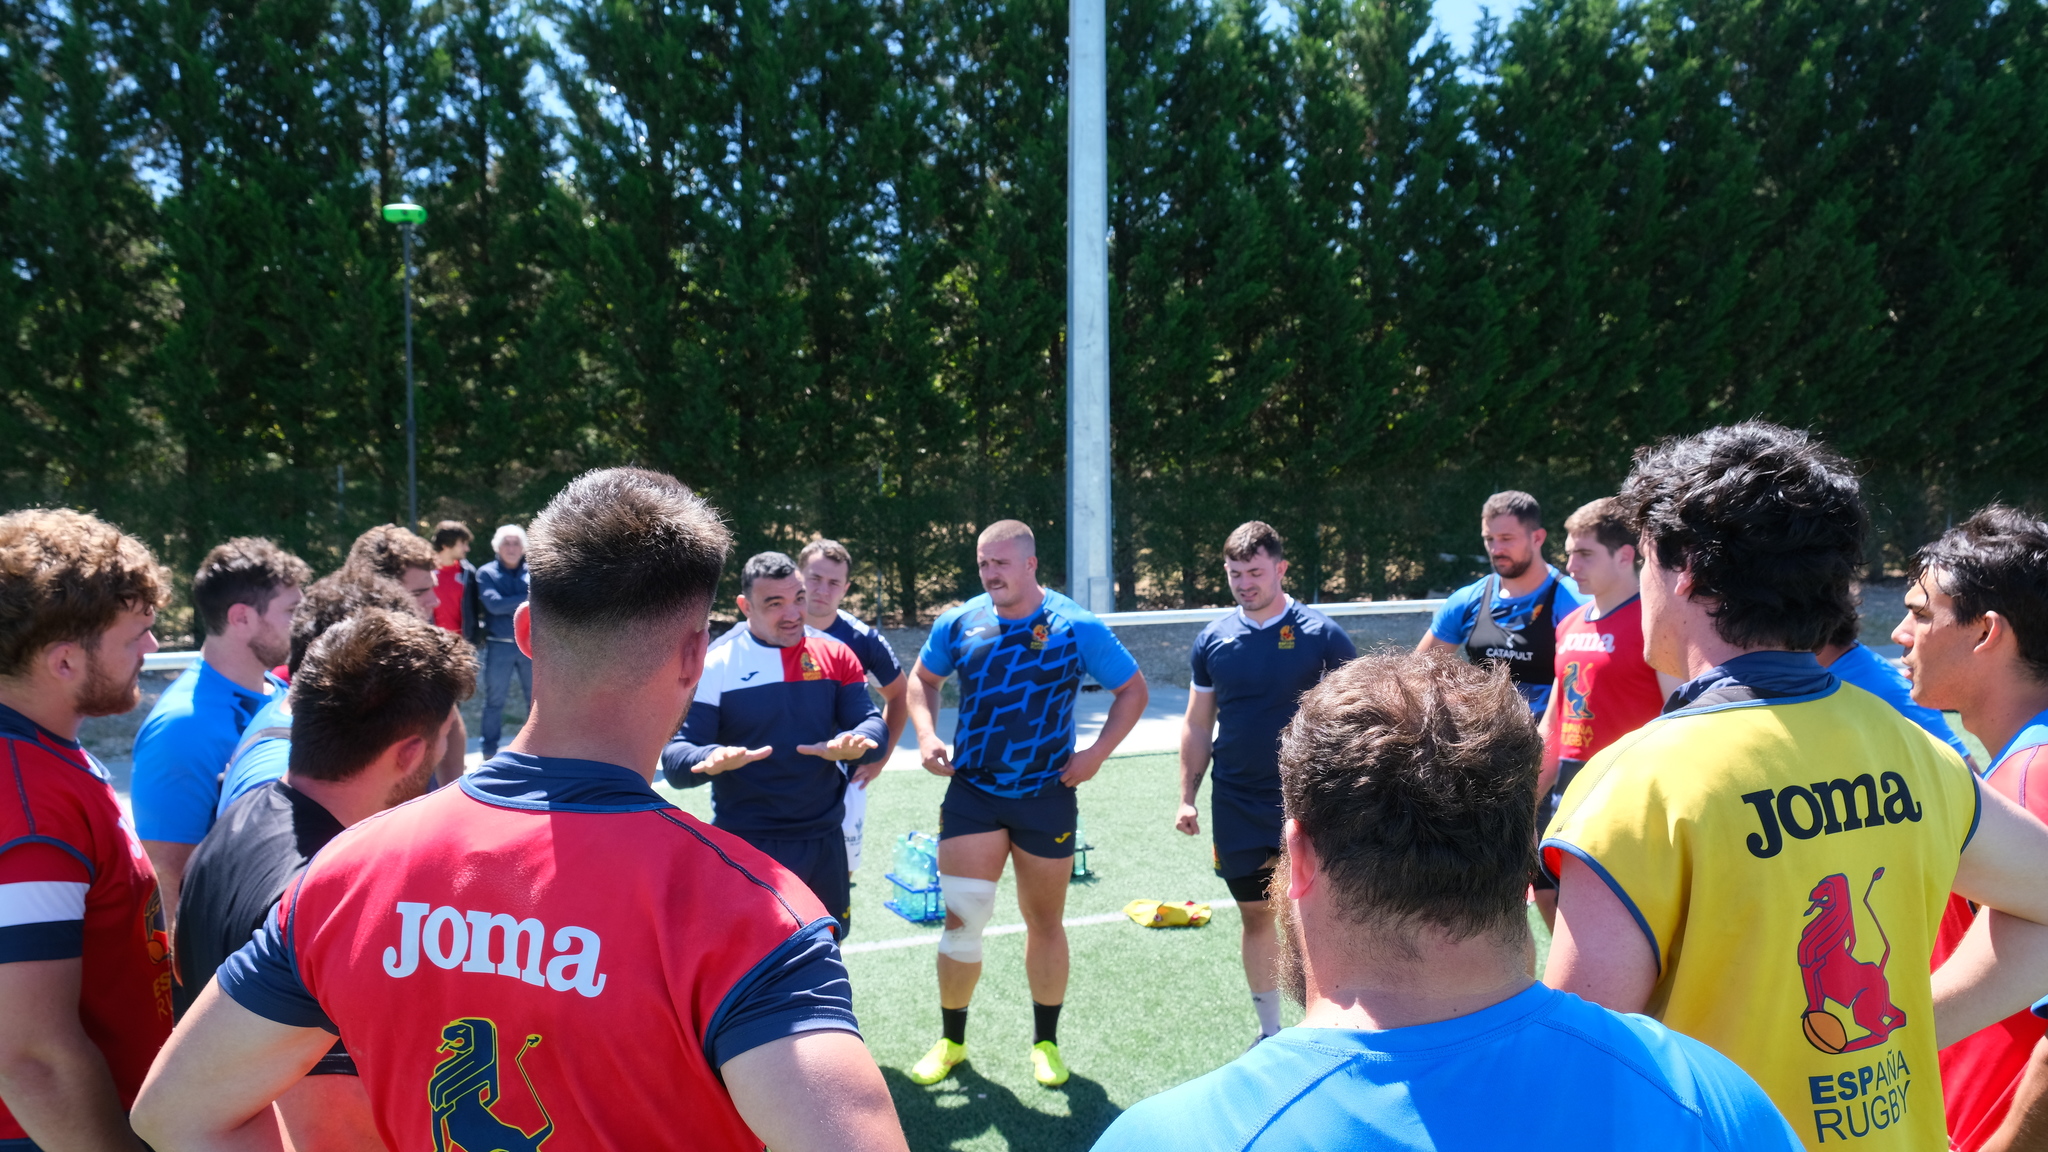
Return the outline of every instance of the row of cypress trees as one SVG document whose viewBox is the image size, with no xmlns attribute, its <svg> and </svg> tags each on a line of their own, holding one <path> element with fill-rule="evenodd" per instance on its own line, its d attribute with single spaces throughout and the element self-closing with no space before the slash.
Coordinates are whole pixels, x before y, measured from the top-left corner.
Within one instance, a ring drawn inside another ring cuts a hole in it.
<svg viewBox="0 0 2048 1152">
<path fill-rule="evenodd" d="M 677 471 L 728 510 L 748 550 L 828 531 L 858 549 L 868 607 L 916 615 L 964 587 L 974 524 L 1012 514 L 1039 524 L 1048 571 L 1059 573 L 1064 445 L 1064 6 L 1040 0 L 0 0 L 0 500 L 94 507 L 147 535 L 182 568 L 224 534 L 265 532 L 317 557 L 404 508 L 400 239 L 375 206 L 408 197 L 428 207 L 418 282 L 423 515 L 528 515 L 568 474 L 628 460 Z M 1426 592 L 1469 571 L 1475 501 L 1495 486 L 1528 486 L 1558 510 L 1608 489 L 1644 441 L 1754 414 L 1817 428 L 1866 464 L 1883 526 L 1882 567 L 1971 500 L 2032 495 L 2048 472 L 2048 37 L 2045 0 L 1536 0 L 1460 54 L 1429 34 L 1428 0 L 1127 0 L 1110 14 L 1112 368 L 1121 595 L 1169 604 L 1216 597 L 1215 545 L 1237 520 L 1260 515 L 1288 534 L 1302 590 L 1353 596 Z"/>
</svg>

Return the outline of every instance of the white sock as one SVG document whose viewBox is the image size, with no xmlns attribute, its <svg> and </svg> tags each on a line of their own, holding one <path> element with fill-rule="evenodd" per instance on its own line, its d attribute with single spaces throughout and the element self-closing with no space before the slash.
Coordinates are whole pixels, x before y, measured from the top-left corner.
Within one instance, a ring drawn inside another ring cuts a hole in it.
<svg viewBox="0 0 2048 1152">
<path fill-rule="evenodd" d="M 1281 1030 L 1280 1016 L 1281 998 L 1277 989 L 1264 992 L 1252 992 L 1251 996 L 1260 1024 L 1261 1036 L 1272 1036 Z"/>
</svg>

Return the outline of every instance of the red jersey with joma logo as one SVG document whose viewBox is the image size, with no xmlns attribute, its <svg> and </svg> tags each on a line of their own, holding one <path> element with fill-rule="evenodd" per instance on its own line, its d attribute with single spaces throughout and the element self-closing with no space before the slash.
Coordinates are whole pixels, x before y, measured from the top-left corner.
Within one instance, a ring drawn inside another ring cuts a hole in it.
<svg viewBox="0 0 2048 1152">
<path fill-rule="evenodd" d="M 104 1057 L 123 1105 L 130 1105 L 173 1024 L 168 936 L 153 868 L 121 809 L 103 769 L 76 743 L 54 735 L 13 710 L 0 705 L 0 772 L 7 779 L 0 799 L 0 963 L 80 958 L 83 972 L 77 1012 L 87 1034 Z M 0 1147 L 28 1135 L 0 1103 Z"/>
<path fill-rule="evenodd" d="M 804 885 L 753 848 L 669 806 L 636 773 L 611 765 L 506 754 L 450 787 L 372 818 L 338 836 L 286 891 L 271 926 L 220 970 L 222 988 L 252 1011 L 287 1024 L 334 1024 L 357 1062 L 383 1139 L 394 1152 L 534 1148 L 549 1137 L 571 1149 L 761 1148 L 726 1092 L 717 1068 L 739 1052 L 800 1031 L 856 1028 L 829 918 Z"/>
<path fill-rule="evenodd" d="M 1596 606 L 1589 602 L 1570 613 L 1556 626 L 1555 683 L 1549 737 L 1558 759 L 1584 762 L 1612 742 L 1658 717 L 1664 701 L 1656 674 L 1645 662 L 1640 599 L 1633 597 L 1596 619 L 1590 617 Z"/>
</svg>

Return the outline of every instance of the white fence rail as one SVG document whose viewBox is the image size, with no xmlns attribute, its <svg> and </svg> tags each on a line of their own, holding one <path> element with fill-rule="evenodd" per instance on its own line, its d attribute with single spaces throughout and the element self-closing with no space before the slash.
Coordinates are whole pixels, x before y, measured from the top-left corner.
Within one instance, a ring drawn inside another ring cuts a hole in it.
<svg viewBox="0 0 2048 1152">
<path fill-rule="evenodd" d="M 1100 616 L 1103 622 L 1114 627 L 1204 623 L 1220 618 L 1235 609 L 1229 607 L 1110 613 Z M 1324 603 L 1312 606 L 1332 617 L 1378 615 L 1433 614 L 1445 601 L 1438 599 Z M 151 672 L 181 672 L 197 662 L 200 654 L 196 651 L 160 651 L 144 657 L 144 670 Z"/>
</svg>

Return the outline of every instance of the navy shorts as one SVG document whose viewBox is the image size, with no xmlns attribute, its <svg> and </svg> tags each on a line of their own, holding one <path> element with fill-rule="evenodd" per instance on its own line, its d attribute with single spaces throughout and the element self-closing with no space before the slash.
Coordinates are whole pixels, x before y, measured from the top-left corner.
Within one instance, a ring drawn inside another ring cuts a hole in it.
<svg viewBox="0 0 2048 1152">
<path fill-rule="evenodd" d="M 1584 766 L 1584 761 L 1560 760 L 1556 780 L 1550 791 L 1540 798 L 1537 805 L 1535 829 L 1538 842 L 1542 840 L 1568 786 Z M 1556 884 L 1539 865 L 1531 883 L 1536 890 L 1555 890 Z"/>
<path fill-rule="evenodd" d="M 839 921 L 839 940 L 844 941 L 850 932 L 850 883 L 844 834 L 837 828 L 825 836 L 790 840 L 761 838 L 743 835 L 742 839 L 793 873 L 808 886 L 823 905 Z"/>
<path fill-rule="evenodd" d="M 1212 863 L 1217 875 L 1228 882 L 1248 880 L 1263 873 L 1280 852 L 1284 815 L 1277 792 L 1269 796 L 1212 785 L 1211 806 Z M 1263 893 L 1264 880 L 1262 876 L 1257 882 L 1259 891 Z"/>
<path fill-rule="evenodd" d="M 1001 797 L 983 791 L 956 774 L 950 781 L 940 811 L 940 839 L 997 831 L 1007 831 L 1014 846 L 1030 855 L 1050 859 L 1064 859 L 1074 856 L 1078 813 L 1077 790 L 1053 779 L 1038 795 L 1022 797 Z"/>
</svg>

